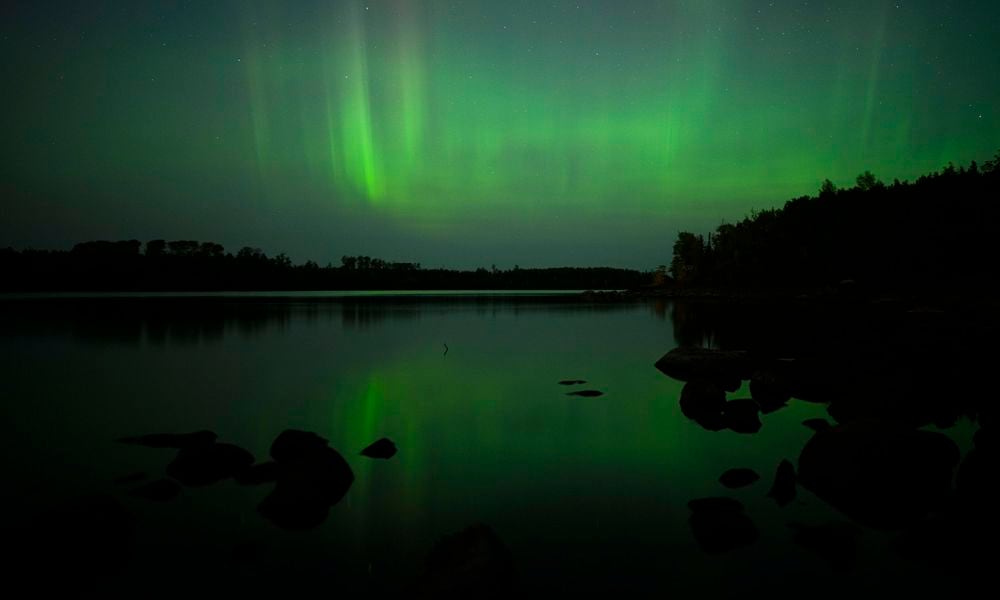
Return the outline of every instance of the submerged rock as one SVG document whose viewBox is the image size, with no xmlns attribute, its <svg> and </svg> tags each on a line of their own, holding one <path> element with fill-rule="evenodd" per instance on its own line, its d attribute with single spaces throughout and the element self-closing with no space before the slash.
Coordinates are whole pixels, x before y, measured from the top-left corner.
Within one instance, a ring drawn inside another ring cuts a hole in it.
<svg viewBox="0 0 1000 600">
<path fill-rule="evenodd" d="M 427 595 L 448 597 L 457 596 L 482 597 L 506 597 L 511 593 L 515 576 L 515 569 L 511 553 L 492 529 L 483 524 L 476 524 L 458 533 L 444 537 L 436 543 L 426 558 L 424 574 L 419 584 L 420 592 Z"/>
<path fill-rule="evenodd" d="M 208 446 L 217 440 L 217 434 L 211 431 L 204 430 L 190 433 L 158 433 L 119 438 L 117 441 L 121 443 L 157 448 L 173 448 L 177 449 Z"/>
<path fill-rule="evenodd" d="M 176 497 L 181 491 L 181 486 L 169 479 L 164 478 L 140 486 L 130 491 L 129 495 L 135 497 L 160 502 L 166 502 Z"/>
<path fill-rule="evenodd" d="M 361 451 L 362 455 L 372 458 L 385 459 L 389 459 L 397 453 L 397 448 L 393 442 L 387 438 L 381 438 Z"/>
<path fill-rule="evenodd" d="M 585 397 L 599 397 L 604 395 L 604 393 L 600 391 L 596 390 L 580 390 L 578 391 L 568 392 L 567 395 Z"/>
<path fill-rule="evenodd" d="M 760 476 L 754 470 L 747 468 L 734 468 L 726 471 L 720 476 L 719 480 L 722 485 L 728 488 L 739 488 L 748 486 L 759 480 Z"/>
<path fill-rule="evenodd" d="M 773 484 L 766 497 L 772 498 L 781 507 L 787 506 L 796 496 L 796 479 L 794 466 L 787 459 L 783 459 L 778 466 Z"/>
<path fill-rule="evenodd" d="M 313 433 L 293 430 L 287 430 L 277 437 L 270 452 L 277 462 L 277 480 L 274 490 L 257 506 L 260 514 L 278 526 L 287 529 L 302 530 L 316 527 L 324 521 L 331 507 L 341 500 L 354 481 L 353 471 L 341 454 L 328 446 L 326 440 Z"/>
<path fill-rule="evenodd" d="M 898 425 L 875 421 L 858 421 L 844 424 L 816 433 L 802 449 L 799 460 L 799 482 L 822 499 L 856 521 L 876 528 L 893 529 L 912 523 L 938 506 L 950 495 L 953 471 L 959 459 L 959 451 L 954 442 L 940 433 L 910 429 Z"/>
<path fill-rule="evenodd" d="M 254 458 L 251 453 L 233 444 L 221 443 L 213 443 L 206 446 L 193 446 L 182 448 L 174 459 L 167 467 L 167 475 L 187 486 L 201 486 L 211 484 L 235 476 L 244 471 L 253 464 Z"/>
<path fill-rule="evenodd" d="M 696 541 L 703 551 L 710 554 L 718 554 L 753 544 L 759 537 L 759 532 L 749 517 L 743 513 L 743 505 L 734 499 L 718 497 L 716 498 L 703 498 L 690 501 L 688 505 L 692 512 L 689 522 Z"/>
</svg>

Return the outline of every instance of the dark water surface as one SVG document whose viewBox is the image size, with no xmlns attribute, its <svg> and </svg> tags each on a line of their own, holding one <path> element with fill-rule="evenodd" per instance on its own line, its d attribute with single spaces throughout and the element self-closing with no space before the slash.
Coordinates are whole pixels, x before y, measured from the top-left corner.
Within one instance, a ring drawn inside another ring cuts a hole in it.
<svg viewBox="0 0 1000 600">
<path fill-rule="evenodd" d="M 863 528 L 856 562 L 846 570 L 794 542 L 790 524 L 849 520 L 803 488 L 784 509 L 765 496 L 781 459 L 794 462 L 813 433 L 801 421 L 827 417 L 825 405 L 792 400 L 787 407 L 764 416 L 758 434 L 706 430 L 682 414 L 678 403 L 682 385 L 652 366 L 677 343 L 671 306 L 653 302 L 594 304 L 562 298 L 457 298 L 318 301 L 314 298 L 167 302 L 0 302 L 0 395 L 3 399 L 2 500 L 4 530 L 31 527 L 37 518 L 81 498 L 103 493 L 117 499 L 134 518 L 134 534 L 123 552 L 123 567 L 96 578 L 102 591 L 127 593 L 144 590 L 256 590 L 291 587 L 384 591 L 411 589 L 435 540 L 479 522 L 489 525 L 512 554 L 517 574 L 514 590 L 617 591 L 644 590 L 717 596 L 756 591 L 832 595 L 856 590 L 949 592 L 954 580 L 946 569 L 902 559 L 892 548 L 892 533 Z M 357 479 L 321 526 L 306 532 L 282 531 L 255 510 L 271 486 L 242 486 L 230 481 L 184 490 L 175 499 L 159 503 L 127 495 L 137 485 L 113 481 L 136 471 L 158 480 L 177 451 L 115 443 L 120 436 L 208 429 L 266 461 L 271 441 L 287 427 L 317 432 L 345 456 Z M 692 536 L 687 503 L 693 498 L 722 495 L 739 499 L 761 535 L 754 544 L 717 555 L 704 553 Z M 724 470 L 748 467 L 762 476 L 749 486 L 729 491 L 717 481 Z M 400 451 L 390 460 L 373 460 L 358 453 L 381 436 L 392 439 Z M 966 452 L 974 426 L 962 418 L 945 432 Z M 580 389 L 601 390 L 599 398 L 566 395 Z M 567 379 L 587 380 L 582 386 L 558 385 Z M 749 397 L 746 384 L 730 398 Z"/>
</svg>

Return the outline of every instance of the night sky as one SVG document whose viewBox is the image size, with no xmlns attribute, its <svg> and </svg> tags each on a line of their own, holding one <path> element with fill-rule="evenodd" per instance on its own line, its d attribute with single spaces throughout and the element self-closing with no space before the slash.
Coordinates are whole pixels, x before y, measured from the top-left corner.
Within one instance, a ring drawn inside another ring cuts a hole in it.
<svg viewBox="0 0 1000 600">
<path fill-rule="evenodd" d="M 498 266 L 604 265 L 649 268 L 669 261 L 672 242 L 679 228 L 702 232 L 796 196 L 815 193 L 824 177 L 846 186 L 865 168 L 886 180 L 909 179 L 948 164 L 991 158 L 1000 144 L 1000 1 L 690 1 L 388 0 L 321 2 L 90 0 L 77 2 L 7 2 L 0 10 L 0 125 L 0 246 L 62 248 L 86 239 L 192 239 L 217 241 L 233 252 L 245 244 L 324 264 L 351 253 L 455 267 Z"/>
</svg>

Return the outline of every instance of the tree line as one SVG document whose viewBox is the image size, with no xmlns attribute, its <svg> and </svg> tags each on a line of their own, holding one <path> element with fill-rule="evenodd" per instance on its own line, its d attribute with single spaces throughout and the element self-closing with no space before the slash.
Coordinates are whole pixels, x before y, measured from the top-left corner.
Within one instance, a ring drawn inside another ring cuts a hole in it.
<svg viewBox="0 0 1000 600">
<path fill-rule="evenodd" d="M 985 288 L 997 284 L 996 239 L 1000 209 L 1000 152 L 981 166 L 975 162 L 957 168 L 952 164 L 910 182 L 895 180 L 887 185 L 868 170 L 857 177 L 853 187 L 840 189 L 828 179 L 823 182 L 817 195 L 794 198 L 779 208 L 755 211 L 737 223 L 723 223 L 706 236 L 682 230 L 674 241 L 670 273 L 678 286 L 693 288 L 788 289 L 812 289 L 851 283 L 873 290 L 925 290 L 929 288 Z"/>
<path fill-rule="evenodd" d="M 343 256 L 338 264 L 320 265 L 312 260 L 296 265 L 284 252 L 271 257 L 258 248 L 244 247 L 233 254 L 217 243 L 188 240 L 169 241 L 158 239 L 143 243 L 137 240 L 107 241 L 90 241 L 77 244 L 69 251 L 0 249 L 0 292 L 80 291 L 249 291 L 282 290 L 555 289 L 628 289 L 641 286 L 649 280 L 650 274 L 634 270 L 611 268 L 529 268 L 458 270 L 423 268 L 419 263 L 390 261 L 367 256 Z"/>
</svg>

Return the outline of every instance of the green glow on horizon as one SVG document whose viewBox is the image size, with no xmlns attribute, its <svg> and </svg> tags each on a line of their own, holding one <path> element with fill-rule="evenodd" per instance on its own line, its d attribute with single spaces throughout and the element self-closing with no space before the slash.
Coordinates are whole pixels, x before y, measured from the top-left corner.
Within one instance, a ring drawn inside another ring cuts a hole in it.
<svg viewBox="0 0 1000 600">
<path fill-rule="evenodd" d="M 527 235 L 541 248 L 555 235 L 572 240 L 581 225 L 628 228 L 646 241 L 642 261 L 652 256 L 656 233 L 711 226 L 816 190 L 824 177 L 847 186 L 866 168 L 885 179 L 911 179 L 947 164 L 990 158 L 999 144 L 1000 4 L 974 0 L 962 10 L 926 0 L 828 3 L 729 1 L 522 2 L 406 0 L 275 3 L 254 1 L 164 9 L 135 24 L 99 18 L 82 39 L 20 33 L 1 40 L 14 57 L 9 83 L 24 92 L 9 100 L 3 151 L 21 207 L 35 197 L 56 203 L 64 220 L 97 205 L 90 229 L 104 235 L 189 237 L 193 224 L 226 242 L 270 235 L 272 217 L 287 232 L 310 228 L 308 244 L 299 233 L 281 233 L 259 244 L 294 252 L 321 246 L 315 240 L 395 226 L 394 235 L 450 240 L 461 234 Z M 10 230 L 42 227 L 42 208 L 10 216 Z M 399 258 L 420 258 L 421 254 L 400 241 Z M 540 222 L 554 229 L 532 231 Z"/>
</svg>

